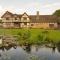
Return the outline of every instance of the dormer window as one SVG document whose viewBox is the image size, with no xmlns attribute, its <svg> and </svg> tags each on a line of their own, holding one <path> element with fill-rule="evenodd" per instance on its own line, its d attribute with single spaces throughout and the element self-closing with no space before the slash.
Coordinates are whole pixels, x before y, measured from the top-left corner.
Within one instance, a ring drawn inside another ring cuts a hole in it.
<svg viewBox="0 0 60 60">
<path fill-rule="evenodd" d="M 9 20 L 9 17 L 6 17 L 6 20 Z"/>
</svg>

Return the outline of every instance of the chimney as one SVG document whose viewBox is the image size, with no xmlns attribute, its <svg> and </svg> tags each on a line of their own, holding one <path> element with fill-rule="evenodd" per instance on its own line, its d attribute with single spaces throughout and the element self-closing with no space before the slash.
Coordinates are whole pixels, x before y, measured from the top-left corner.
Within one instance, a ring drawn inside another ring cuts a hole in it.
<svg viewBox="0 0 60 60">
<path fill-rule="evenodd" d="M 37 11 L 36 18 L 38 21 L 39 19 L 39 11 Z"/>
<path fill-rule="evenodd" d="M 39 15 L 39 11 L 37 11 L 37 15 Z"/>
</svg>

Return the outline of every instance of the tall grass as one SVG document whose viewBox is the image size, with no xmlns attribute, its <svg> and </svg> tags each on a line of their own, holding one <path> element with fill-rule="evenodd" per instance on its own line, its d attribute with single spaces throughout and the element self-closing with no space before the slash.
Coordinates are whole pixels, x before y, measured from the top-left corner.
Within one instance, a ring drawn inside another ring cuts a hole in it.
<svg viewBox="0 0 60 60">
<path fill-rule="evenodd" d="M 49 42 L 53 41 L 55 43 L 60 41 L 60 30 L 52 30 L 38 29 L 0 29 L 0 35 L 18 35 L 18 39 L 20 43 L 23 42 L 21 43 L 28 42 L 32 44 L 33 42 L 34 44 L 37 43 L 37 44 L 44 43 L 45 40 L 46 43 Z"/>
</svg>

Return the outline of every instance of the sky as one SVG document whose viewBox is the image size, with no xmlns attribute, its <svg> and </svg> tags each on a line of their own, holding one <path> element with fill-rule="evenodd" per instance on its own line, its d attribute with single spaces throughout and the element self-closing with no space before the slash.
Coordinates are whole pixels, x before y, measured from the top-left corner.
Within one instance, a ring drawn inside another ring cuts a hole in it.
<svg viewBox="0 0 60 60">
<path fill-rule="evenodd" d="M 24 14 L 22 13 L 27 12 L 27 14 L 36 14 L 36 11 L 39 11 L 41 15 L 47 15 L 52 14 L 58 9 L 60 9 L 60 0 L 0 0 L 0 15 L 1 15 L 6 11 L 8 10 L 9 11 L 16 14 Z"/>
</svg>

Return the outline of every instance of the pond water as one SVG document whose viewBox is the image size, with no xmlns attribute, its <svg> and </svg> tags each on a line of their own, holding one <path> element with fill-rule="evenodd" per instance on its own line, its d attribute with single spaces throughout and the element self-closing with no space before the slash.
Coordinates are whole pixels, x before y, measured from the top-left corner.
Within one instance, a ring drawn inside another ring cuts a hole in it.
<svg viewBox="0 0 60 60">
<path fill-rule="evenodd" d="M 55 48 L 56 49 L 52 48 L 50 48 L 43 46 L 45 47 L 39 46 L 37 46 L 33 45 L 35 46 L 23 47 L 25 46 L 21 47 L 22 46 L 13 47 L 7 48 L 9 47 L 4 48 L 0 48 L 0 60 L 32 60 L 32 57 L 34 57 L 38 60 L 60 60 L 60 51 L 59 47 Z"/>
</svg>

